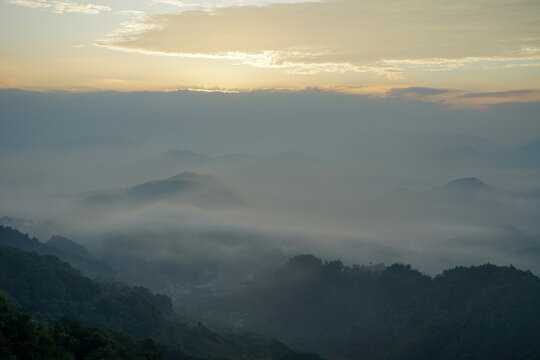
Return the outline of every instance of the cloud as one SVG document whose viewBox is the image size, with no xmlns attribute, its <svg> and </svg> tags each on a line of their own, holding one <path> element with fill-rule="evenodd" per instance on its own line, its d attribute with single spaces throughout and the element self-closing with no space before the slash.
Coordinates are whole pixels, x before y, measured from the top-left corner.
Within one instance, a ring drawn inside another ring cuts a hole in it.
<svg viewBox="0 0 540 360">
<path fill-rule="evenodd" d="M 505 68 L 525 68 L 540 67 L 540 63 L 523 63 L 521 64 L 511 64 L 505 65 Z"/>
<path fill-rule="evenodd" d="M 186 3 L 182 1 L 176 0 L 152 0 L 152 4 L 162 4 L 169 5 L 182 8 L 189 7 L 193 7 L 194 5 L 195 4 Z"/>
<path fill-rule="evenodd" d="M 449 92 L 449 90 L 423 87 L 410 87 L 406 88 L 394 88 L 390 90 L 387 94 L 387 96 L 394 97 L 402 97 L 419 96 L 417 97 L 433 96 L 445 94 Z"/>
<path fill-rule="evenodd" d="M 334 0 L 314 3 L 273 4 L 265 6 L 236 6 L 216 8 L 211 12 L 202 10 L 150 16 L 145 20 L 150 30 L 135 34 L 116 35 L 99 41 L 97 45 L 119 50 L 147 54 L 186 57 L 198 57 L 235 60 L 240 64 L 272 69 L 282 69 L 290 73 L 308 75 L 323 72 L 370 72 L 392 79 L 399 79 L 408 68 L 435 71 L 447 71 L 478 63 L 488 62 L 505 64 L 511 61 L 524 60 L 534 63 L 540 62 L 540 39 L 535 36 L 540 29 L 540 2 L 528 0 L 505 0 L 496 2 L 488 0 L 459 0 L 450 2 L 437 0 L 386 1 L 362 0 Z M 177 0 L 157 0 L 171 3 Z"/>
<path fill-rule="evenodd" d="M 48 8 L 52 6 L 51 4 L 45 2 L 45 0 L 38 0 L 34 1 L 28 0 L 11 0 L 10 3 L 13 4 L 31 8 Z"/>
<path fill-rule="evenodd" d="M 52 4 L 54 4 L 54 8 L 53 13 L 79 13 L 83 14 L 96 15 L 103 11 L 109 11 L 112 9 L 108 6 L 91 4 L 89 3 L 79 3 L 67 1 L 56 1 Z"/>
<path fill-rule="evenodd" d="M 526 95 L 537 94 L 539 90 L 513 90 L 511 91 L 506 91 L 488 92 L 470 93 L 464 94 L 459 97 L 463 98 L 507 98 Z"/>
<path fill-rule="evenodd" d="M 109 6 L 86 3 L 66 1 L 28 0 L 10 0 L 11 4 L 32 8 L 45 9 L 51 10 L 51 12 L 59 14 L 70 13 L 77 13 L 82 14 L 95 15 L 99 14 L 103 11 L 111 11 L 111 8 Z"/>
<path fill-rule="evenodd" d="M 141 11 L 133 10 L 123 10 L 116 13 L 125 16 L 129 18 L 129 20 L 121 22 L 115 31 L 110 33 L 109 36 L 114 37 L 120 37 L 128 35 L 132 35 L 151 30 L 156 26 L 147 21 L 147 14 Z"/>
<path fill-rule="evenodd" d="M 540 97 L 540 90 L 536 89 L 521 89 L 501 91 L 476 92 L 472 93 L 457 89 L 451 89 L 453 90 L 422 87 L 409 87 L 405 88 L 392 88 L 387 91 L 385 96 L 391 98 L 404 98 L 410 100 L 416 99 L 424 101 L 433 101 L 439 103 L 445 103 L 460 108 L 466 108 L 470 107 L 477 108 L 485 108 L 491 104 L 529 102 L 537 102 Z"/>
</svg>

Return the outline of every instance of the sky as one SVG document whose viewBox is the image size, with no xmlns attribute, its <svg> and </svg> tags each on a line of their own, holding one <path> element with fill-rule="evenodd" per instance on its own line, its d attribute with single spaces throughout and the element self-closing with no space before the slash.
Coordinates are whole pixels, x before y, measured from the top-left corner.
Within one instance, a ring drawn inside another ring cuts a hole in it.
<svg viewBox="0 0 540 360">
<path fill-rule="evenodd" d="M 275 260 L 274 254 L 311 253 L 358 263 L 404 261 L 432 274 L 452 266 L 485 263 L 512 264 L 540 272 L 538 258 L 527 248 L 540 244 L 540 119 L 540 0 L 515 0 L 171 0 L 0 0 L 0 169 L 0 223 L 3 215 L 32 221 L 43 240 L 54 233 L 65 235 L 106 253 L 114 253 L 116 239 L 133 239 L 133 249 L 150 258 L 188 262 L 246 262 L 258 266 Z M 173 196 L 162 198 L 149 193 L 147 203 L 122 204 L 123 195 L 137 185 L 163 183 L 184 171 L 213 177 L 242 201 L 234 204 L 205 208 Z M 117 194 L 118 204 L 88 207 L 88 198 Z"/>
<path fill-rule="evenodd" d="M 135 91 L 201 90 L 208 91 L 246 91 L 262 89 L 289 90 L 317 88 L 341 92 L 389 96 L 398 91 L 410 97 L 457 104 L 473 105 L 503 102 L 527 102 L 540 100 L 540 3 L 536 0 L 412 0 L 408 1 L 340 0 L 315 1 L 227 0 L 93 0 L 87 3 L 64 0 L 1 0 L 0 5 L 0 87 L 33 90 L 97 91 L 102 90 Z"/>
</svg>

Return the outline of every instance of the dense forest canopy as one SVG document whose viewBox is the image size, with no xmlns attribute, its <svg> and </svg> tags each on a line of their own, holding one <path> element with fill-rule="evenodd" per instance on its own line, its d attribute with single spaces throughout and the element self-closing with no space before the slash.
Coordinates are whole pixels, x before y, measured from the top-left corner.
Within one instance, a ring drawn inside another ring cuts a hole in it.
<svg viewBox="0 0 540 360">
<path fill-rule="evenodd" d="M 240 322 L 245 330 L 265 331 L 301 348 L 315 350 L 332 359 L 491 359 L 498 358 L 531 359 L 540 355 L 540 306 L 540 278 L 527 271 L 487 264 L 473 267 L 457 267 L 432 278 L 412 269 L 410 265 L 395 264 L 384 268 L 369 266 L 346 266 L 339 260 L 325 262 L 311 255 L 302 255 L 294 258 L 275 271 L 264 274 L 237 293 L 219 297 L 199 297 L 195 303 L 209 314 L 206 319 L 224 327 Z M 186 299 L 186 306 L 195 306 Z"/>
<path fill-rule="evenodd" d="M 199 293 L 178 300 L 181 316 L 175 312 L 170 297 L 154 294 L 144 287 L 135 287 L 113 282 L 95 282 L 56 257 L 18 249 L 14 246 L 42 251 L 43 246 L 38 240 L 4 226 L 0 231 L 2 242 L 13 246 L 0 246 L 0 283 L 5 319 L 16 319 L 15 323 L 3 321 L 4 330 L 16 325 L 27 328 L 28 341 L 45 354 L 82 351 L 73 347 L 80 337 L 101 339 L 96 348 L 107 347 L 108 356 L 132 356 L 124 349 L 132 349 L 135 356 L 143 356 L 140 351 L 150 351 L 151 356 L 207 358 L 218 356 L 233 358 L 240 356 L 252 359 L 318 359 L 317 355 L 294 352 L 275 340 L 271 341 L 252 333 L 259 333 L 278 338 L 304 351 L 316 351 L 331 359 L 489 359 L 498 358 L 531 359 L 540 354 L 540 344 L 537 339 L 540 329 L 540 278 L 527 271 L 487 264 L 478 266 L 452 268 L 432 278 L 406 265 L 344 265 L 340 260 L 324 261 L 312 255 L 296 256 L 280 267 L 260 273 L 243 287 L 232 292 L 221 294 Z M 13 354 L 17 349 L 4 344 L 6 354 Z M 201 321 L 219 330 L 215 331 L 201 325 Z M 65 336 L 74 338 L 67 346 Z M 16 307 L 21 310 L 8 309 L 8 303 Z M 19 311 L 29 313 L 33 320 Z"/>
<path fill-rule="evenodd" d="M 145 347 L 150 347 L 149 356 L 164 356 L 170 359 L 248 358 L 253 359 L 292 360 L 297 359 L 314 360 L 321 359 L 317 355 L 297 353 L 278 341 L 260 335 L 217 333 L 202 325 L 187 321 L 174 312 L 170 298 L 164 295 L 152 294 L 148 289 L 116 283 L 98 283 L 84 276 L 69 264 L 49 255 L 41 255 L 0 244 L 0 286 L 6 317 L 1 321 L 7 344 L 3 351 L 10 356 L 20 355 L 25 358 L 17 347 L 18 342 L 32 342 L 37 358 L 51 359 L 60 354 L 74 354 L 76 359 L 106 358 L 146 359 L 144 352 Z M 80 355 L 79 350 L 65 345 L 60 341 L 85 342 L 86 337 L 97 338 L 99 343 L 82 345 L 94 349 L 91 355 Z M 30 240 L 28 236 L 12 229 L 2 228 L 0 234 L 7 234 L 14 244 L 19 240 L 23 245 Z M 9 340 L 10 329 L 18 326 L 28 328 L 23 335 L 29 337 Z M 20 310 L 8 310 L 7 302 Z M 101 346 L 109 349 L 100 356 Z M 48 342 L 43 343 L 41 337 L 46 337 Z M 14 318 L 15 326 L 10 322 L 10 318 Z M 67 332 L 67 340 L 62 334 Z"/>
</svg>

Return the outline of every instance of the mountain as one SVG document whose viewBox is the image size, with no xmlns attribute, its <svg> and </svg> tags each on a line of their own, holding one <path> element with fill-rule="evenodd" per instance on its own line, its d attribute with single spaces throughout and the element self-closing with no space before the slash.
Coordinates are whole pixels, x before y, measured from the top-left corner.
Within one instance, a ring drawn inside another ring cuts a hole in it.
<svg viewBox="0 0 540 360">
<path fill-rule="evenodd" d="M 205 169 L 218 167 L 243 166 L 255 163 L 258 159 L 253 155 L 242 153 L 235 153 L 216 156 L 211 156 L 206 154 L 194 152 L 190 150 L 171 149 L 150 157 L 139 160 L 126 166 L 122 171 L 136 178 L 148 178 L 154 176 L 162 177 L 165 174 L 170 174 L 171 169 L 179 169 L 183 171 L 198 171 L 203 168 Z"/>
<path fill-rule="evenodd" d="M 41 255 L 48 255 L 57 257 L 68 262 L 77 269 L 81 271 L 87 276 L 92 278 L 109 279 L 113 277 L 113 272 L 109 265 L 103 261 L 91 255 L 84 246 L 78 244 L 72 240 L 64 237 L 54 236 L 46 243 L 40 242 L 37 238 L 29 236 L 9 227 L 0 226 L 0 245 L 8 246 L 22 250 L 34 252 Z"/>
<path fill-rule="evenodd" d="M 493 206 L 503 205 L 498 203 L 501 198 L 508 195 L 513 195 L 509 192 L 501 191 L 474 177 L 466 177 L 453 180 L 443 185 L 428 190 L 420 191 L 413 191 L 406 189 L 400 188 L 385 194 L 381 198 L 381 205 L 390 212 L 397 211 L 403 211 L 407 212 L 411 215 L 417 214 L 432 215 L 443 212 L 450 212 L 456 215 L 460 215 L 460 210 L 465 211 L 475 207 L 482 208 L 488 205 Z"/>
<path fill-rule="evenodd" d="M 470 177 L 466 178 L 462 178 L 450 181 L 445 185 L 436 189 L 437 191 L 456 194 L 463 193 L 473 194 L 474 193 L 493 193 L 498 191 L 496 189 L 488 185 L 482 181 L 474 177 Z"/>
<path fill-rule="evenodd" d="M 430 219 L 442 221 L 458 221 L 476 225 L 493 227 L 499 226 L 512 225 L 528 232 L 534 233 L 538 231 L 538 223 L 535 219 L 535 212 L 540 206 L 539 198 L 535 196 L 535 192 L 520 191 L 520 192 L 497 188 L 475 177 L 467 177 L 453 180 L 443 185 L 426 190 L 408 194 L 409 196 L 399 196 L 395 193 L 387 194 L 382 200 L 382 205 L 391 213 L 398 211 L 405 212 L 407 217 L 422 215 L 424 219 Z"/>
<path fill-rule="evenodd" d="M 68 238 L 59 235 L 55 235 L 48 240 L 46 244 L 54 248 L 64 254 L 69 255 L 73 257 L 77 257 L 90 259 L 92 256 L 85 247 Z"/>
<path fill-rule="evenodd" d="M 465 199 L 470 199 L 476 196 L 488 196 L 515 195 L 507 191 L 502 191 L 494 187 L 475 177 L 467 177 L 452 180 L 443 185 L 426 190 L 420 191 L 414 191 L 404 188 L 398 188 L 382 195 L 382 199 L 388 202 L 400 202 L 405 201 L 409 202 L 414 201 L 421 201 L 425 202 L 434 201 L 440 201 L 444 198 L 449 201 L 461 201 Z"/>
<path fill-rule="evenodd" d="M 528 144 L 507 148 L 499 148 L 484 152 L 475 150 L 470 147 L 448 147 L 429 152 L 421 158 L 432 166 L 437 166 L 455 168 L 540 168 L 540 141 L 536 141 Z"/>
<path fill-rule="evenodd" d="M 26 219 L 7 216 L 2 216 L 0 219 L 0 225 L 13 228 L 29 234 L 42 239 L 49 238 L 55 234 L 60 232 L 60 226 L 49 220 L 45 221 L 38 221 Z"/>
<path fill-rule="evenodd" d="M 0 290 L 6 294 L 9 301 L 38 320 L 53 324 L 65 317 L 75 319 L 86 327 L 93 326 L 112 331 L 126 333 L 138 340 L 148 338 L 162 345 L 168 359 L 253 359 L 284 360 L 289 359 L 322 360 L 318 355 L 297 353 L 278 342 L 253 334 L 226 335 L 217 333 L 201 325 L 188 325 L 173 311 L 170 299 L 163 295 L 155 295 L 145 288 L 128 286 L 119 284 L 99 284 L 85 277 L 68 264 L 50 256 L 44 256 L 6 246 L 0 246 Z"/>
<path fill-rule="evenodd" d="M 33 320 L 30 315 L 10 306 L 6 296 L 0 292 L 0 359 L 41 359 L 45 360 L 68 359 L 134 360 L 158 360 L 165 359 L 161 350 L 151 339 L 141 340 L 136 340 L 127 335 L 93 327 L 85 327 L 76 321 L 65 319 L 60 320 L 53 326 Z"/>
<path fill-rule="evenodd" d="M 45 255 L 49 255 L 58 256 L 59 252 L 54 248 L 48 245 L 41 242 L 35 237 L 30 238 L 27 234 L 23 234 L 17 230 L 4 226 L 0 226 L 0 245 L 8 246 L 16 248 L 23 250 L 35 252 L 39 254 Z"/>
<path fill-rule="evenodd" d="M 500 190 L 475 177 L 468 177 L 453 180 L 441 186 L 428 190 L 422 194 L 423 200 L 430 204 L 431 207 L 435 206 L 444 209 L 449 210 L 457 215 L 461 215 L 481 217 L 490 212 L 497 209 L 501 210 L 505 208 L 512 211 L 515 207 L 519 208 L 520 204 L 515 201 L 513 192 Z"/>
<path fill-rule="evenodd" d="M 323 261 L 311 255 L 303 255 L 294 258 L 277 270 L 263 274 L 234 294 L 193 299 L 207 319 L 225 326 L 240 323 L 247 331 L 263 331 L 270 335 L 279 337 L 300 348 L 314 350 L 331 359 L 531 359 L 540 357 L 540 345 L 537 338 L 540 328 L 540 279 L 529 272 L 509 267 L 486 265 L 450 269 L 431 279 L 406 265 L 396 264 L 375 270 L 361 266 L 345 266 L 339 261 Z"/>
<path fill-rule="evenodd" d="M 206 208 L 220 208 L 242 204 L 241 198 L 212 176 L 208 175 L 201 175 L 191 172 L 184 172 L 175 176 L 161 180 L 156 180 L 143 183 L 129 188 L 116 190 L 98 192 L 84 198 L 85 204 L 100 205 L 123 205 L 134 206 L 154 203 L 159 202 L 165 202 L 175 204 L 183 204 Z"/>
<path fill-rule="evenodd" d="M 205 154 L 193 152 L 189 150 L 171 149 L 152 156 L 140 159 L 132 163 L 128 164 L 122 169 L 122 173 L 130 176 L 135 179 L 146 179 L 154 177 L 163 177 L 171 173 L 171 169 L 179 169 L 182 171 L 196 171 L 202 166 L 203 166 L 213 159 L 212 157 Z"/>
</svg>

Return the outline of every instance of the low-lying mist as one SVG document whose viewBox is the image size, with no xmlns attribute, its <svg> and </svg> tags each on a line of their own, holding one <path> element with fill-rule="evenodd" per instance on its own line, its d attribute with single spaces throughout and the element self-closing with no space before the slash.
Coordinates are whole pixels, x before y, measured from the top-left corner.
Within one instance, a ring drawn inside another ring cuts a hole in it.
<svg viewBox="0 0 540 360">
<path fill-rule="evenodd" d="M 218 283 L 225 288 L 237 286 L 258 271 L 277 266 L 293 255 L 311 253 L 323 258 L 339 258 L 347 264 L 406 263 L 432 275 L 452 266 L 488 263 L 514 266 L 540 273 L 540 142 L 531 135 L 540 133 L 540 124 L 534 120 L 539 104 L 502 104 L 481 110 L 458 110 L 435 104 L 395 98 L 385 100 L 311 91 L 296 93 L 194 94 L 189 92 L 120 94 L 116 93 L 74 94 L 1 91 L 0 215 L 2 222 L 45 240 L 58 233 L 81 243 L 111 266 L 117 279 L 170 293 L 184 284 Z"/>
</svg>

